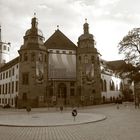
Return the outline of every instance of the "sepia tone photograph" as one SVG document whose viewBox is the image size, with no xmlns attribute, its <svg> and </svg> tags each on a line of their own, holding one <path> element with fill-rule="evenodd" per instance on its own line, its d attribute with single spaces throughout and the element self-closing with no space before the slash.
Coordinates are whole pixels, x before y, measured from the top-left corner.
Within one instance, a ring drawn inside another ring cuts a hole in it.
<svg viewBox="0 0 140 140">
<path fill-rule="evenodd" d="M 0 0 L 0 140 L 140 140 L 140 5 L 140 0 L 46 0 Z"/>
</svg>

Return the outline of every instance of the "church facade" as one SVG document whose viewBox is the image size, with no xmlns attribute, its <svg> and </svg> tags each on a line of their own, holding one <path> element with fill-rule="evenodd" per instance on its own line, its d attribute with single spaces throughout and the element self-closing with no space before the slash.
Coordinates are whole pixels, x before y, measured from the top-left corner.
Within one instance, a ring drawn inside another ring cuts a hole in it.
<svg viewBox="0 0 140 140">
<path fill-rule="evenodd" d="M 24 37 L 23 36 L 24 42 L 21 46 L 19 51 L 19 56 L 9 62 L 6 61 L 0 68 L 0 105 L 10 104 L 11 106 L 21 108 L 28 106 L 34 107 L 51 106 L 72 106 L 91 105 L 103 103 L 103 99 L 107 100 L 114 97 L 114 98 L 118 97 L 121 93 L 121 87 L 123 86 L 122 79 L 116 75 L 111 71 L 107 73 L 103 72 L 101 67 L 105 67 L 102 62 L 106 61 L 101 61 L 99 53 L 95 47 L 95 41 L 93 35 L 89 33 L 89 26 L 87 22 L 83 25 L 83 33 L 78 39 L 78 43 L 77 47 L 70 39 L 68 39 L 58 28 L 54 33 L 49 39 L 45 40 L 41 31 L 38 27 L 38 22 L 36 17 L 33 17 L 31 23 L 31 28 L 27 30 Z M 4 53 L 1 50 L 0 57 Z M 4 44 L 2 40 L 0 44 Z"/>
</svg>

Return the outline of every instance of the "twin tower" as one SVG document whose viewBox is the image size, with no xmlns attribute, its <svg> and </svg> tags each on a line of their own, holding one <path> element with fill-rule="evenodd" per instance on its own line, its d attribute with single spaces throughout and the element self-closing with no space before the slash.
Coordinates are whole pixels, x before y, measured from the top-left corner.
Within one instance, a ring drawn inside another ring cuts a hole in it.
<svg viewBox="0 0 140 140">
<path fill-rule="evenodd" d="M 33 107 L 48 106 L 58 106 L 62 105 L 67 106 L 73 106 L 88 105 L 99 104 L 101 101 L 101 78 L 100 67 L 99 54 L 95 46 L 95 41 L 93 35 L 89 33 L 89 26 L 87 20 L 83 26 L 84 33 L 78 38 L 78 43 L 77 47 L 70 39 L 68 39 L 58 28 L 54 33 L 49 39 L 45 41 L 42 32 L 38 27 L 38 22 L 36 17 L 33 17 L 31 23 L 31 28 L 26 31 L 24 38 L 24 42 L 19 51 L 19 84 L 18 99 L 17 104 L 19 108 L 29 105 Z M 0 58 L 2 64 L 6 58 L 1 51 Z M 0 49 L 5 49 L 4 47 Z M 8 52 L 8 46 L 7 49 Z"/>
</svg>

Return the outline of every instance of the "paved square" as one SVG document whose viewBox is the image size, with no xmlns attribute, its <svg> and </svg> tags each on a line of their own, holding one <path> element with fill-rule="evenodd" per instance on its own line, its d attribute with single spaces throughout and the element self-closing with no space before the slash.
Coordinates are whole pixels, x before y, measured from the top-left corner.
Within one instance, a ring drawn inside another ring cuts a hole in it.
<svg viewBox="0 0 140 140">
<path fill-rule="evenodd" d="M 117 106 L 113 104 L 110 105 L 101 105 L 89 107 L 80 108 L 79 111 L 80 112 L 103 114 L 108 117 L 107 118 L 107 119 L 103 121 L 91 123 L 75 125 L 71 126 L 66 126 L 46 127 L 12 127 L 0 126 L 0 140 L 140 140 L 140 109 L 135 109 L 133 104 L 129 104 L 128 106 L 121 105 L 119 110 L 115 107 Z M 5 110 L 1 109 L 0 112 L 0 116 L 8 114 L 19 113 L 27 113 L 22 110 L 23 111 Z M 37 110 L 32 110 L 38 112 L 42 112 L 46 109 L 35 109 Z M 49 110 L 50 113 L 53 110 Z M 57 112 L 54 109 L 53 112 Z M 16 119 L 20 119 L 20 116 L 19 118 Z"/>
</svg>

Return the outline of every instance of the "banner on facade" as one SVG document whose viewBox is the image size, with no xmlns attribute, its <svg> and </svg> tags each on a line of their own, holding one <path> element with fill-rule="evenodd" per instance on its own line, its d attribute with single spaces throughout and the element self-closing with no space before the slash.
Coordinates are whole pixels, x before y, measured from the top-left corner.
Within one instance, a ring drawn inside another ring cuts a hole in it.
<svg viewBox="0 0 140 140">
<path fill-rule="evenodd" d="M 49 79 L 67 79 L 76 78 L 76 56 L 75 51 L 71 51 L 72 53 L 71 55 L 68 50 L 59 50 L 59 53 L 57 53 L 57 50 L 52 50 L 55 52 L 50 52 L 49 55 L 49 68 L 48 75 Z"/>
<path fill-rule="evenodd" d="M 43 82 L 44 78 L 43 76 L 44 72 L 44 68 L 42 60 L 42 56 L 40 54 L 38 57 L 38 61 L 36 61 L 36 82 L 40 84 Z"/>
<path fill-rule="evenodd" d="M 94 82 L 94 64 L 86 64 L 86 78 L 88 83 L 90 84 Z"/>
</svg>

